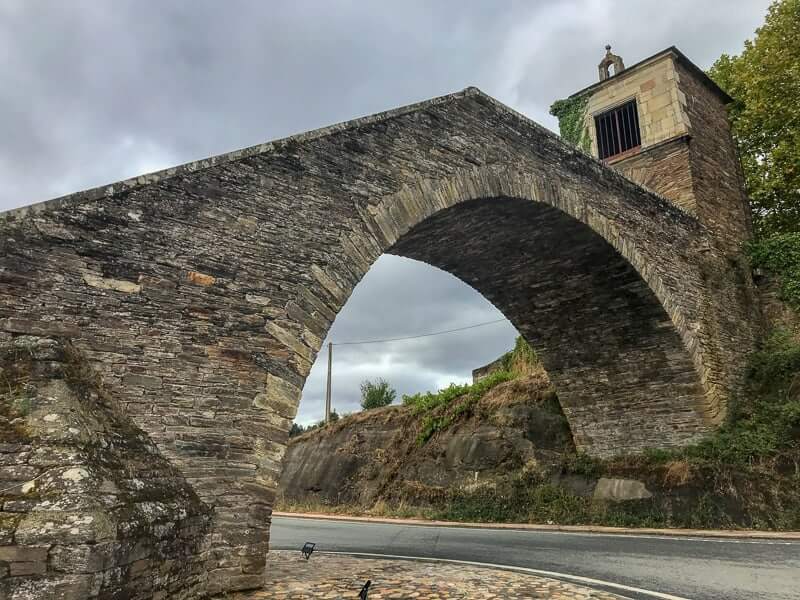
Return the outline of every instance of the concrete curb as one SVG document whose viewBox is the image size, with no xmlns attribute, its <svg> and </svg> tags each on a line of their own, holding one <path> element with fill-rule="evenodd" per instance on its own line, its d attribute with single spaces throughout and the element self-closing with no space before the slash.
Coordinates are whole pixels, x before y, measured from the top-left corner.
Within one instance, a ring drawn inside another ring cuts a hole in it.
<svg viewBox="0 0 800 600">
<path fill-rule="evenodd" d="M 552 532 L 587 533 L 595 533 L 625 535 L 652 535 L 682 537 L 728 538 L 778 540 L 793 540 L 800 541 L 800 531 L 783 532 L 744 530 L 661 529 L 655 528 L 628 528 L 604 526 L 582 526 L 531 524 L 491 523 L 460 523 L 445 521 L 413 519 L 367 517 L 359 516 L 333 515 L 321 513 L 292 513 L 276 511 L 271 514 L 276 517 L 282 517 L 389 524 L 419 526 L 431 526 L 461 528 L 526 530 Z"/>
</svg>

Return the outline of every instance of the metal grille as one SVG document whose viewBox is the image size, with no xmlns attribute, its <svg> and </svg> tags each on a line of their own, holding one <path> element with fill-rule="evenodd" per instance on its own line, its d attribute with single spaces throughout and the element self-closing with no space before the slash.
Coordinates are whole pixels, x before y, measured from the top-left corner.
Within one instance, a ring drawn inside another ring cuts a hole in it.
<svg viewBox="0 0 800 600">
<path fill-rule="evenodd" d="M 597 144 L 600 159 L 604 159 L 618 155 L 641 145 L 638 115 L 635 99 L 595 117 L 595 129 L 597 133 Z"/>
</svg>

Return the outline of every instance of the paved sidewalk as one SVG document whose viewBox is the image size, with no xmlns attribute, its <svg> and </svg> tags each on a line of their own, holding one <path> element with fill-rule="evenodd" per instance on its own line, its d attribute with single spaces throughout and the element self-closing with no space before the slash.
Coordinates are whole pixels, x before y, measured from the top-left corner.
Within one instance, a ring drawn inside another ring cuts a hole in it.
<svg viewBox="0 0 800 600">
<path fill-rule="evenodd" d="M 546 578 L 506 570 L 428 561 L 375 559 L 336 554 L 314 553 L 308 562 L 296 551 L 271 551 L 268 557 L 264 590 L 230 596 L 234 600 L 356 599 L 365 581 L 372 580 L 368 600 L 403 599 L 434 600 L 445 599 L 473 599 L 478 600 L 522 598 L 570 600 L 619 600 L 618 596 Z"/>
</svg>

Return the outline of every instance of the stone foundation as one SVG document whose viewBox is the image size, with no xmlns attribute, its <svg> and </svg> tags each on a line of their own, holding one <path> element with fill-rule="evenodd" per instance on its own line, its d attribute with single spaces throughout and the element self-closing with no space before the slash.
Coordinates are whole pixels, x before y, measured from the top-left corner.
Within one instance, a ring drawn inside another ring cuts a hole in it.
<svg viewBox="0 0 800 600">
<path fill-rule="evenodd" d="M 207 581 L 205 543 L 211 515 L 178 471 L 163 458 L 148 437 L 125 416 L 116 402 L 101 386 L 95 374 L 78 352 L 66 342 L 34 336 L 0 337 L 0 399 L 4 408 L 0 423 L 0 524 L 0 589 L 7 600 L 31 600 L 99 598 L 196 598 Z"/>
</svg>

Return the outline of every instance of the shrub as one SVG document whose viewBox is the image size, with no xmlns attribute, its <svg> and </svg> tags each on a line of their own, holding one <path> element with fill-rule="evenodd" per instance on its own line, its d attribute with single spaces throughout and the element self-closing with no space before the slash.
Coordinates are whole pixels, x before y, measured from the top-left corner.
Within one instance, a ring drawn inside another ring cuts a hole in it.
<svg viewBox="0 0 800 600">
<path fill-rule="evenodd" d="M 600 460 L 592 457 L 583 452 L 579 452 L 567 454 L 562 458 L 562 469 L 567 473 L 589 477 L 597 476 L 602 473 L 603 466 Z"/>
<path fill-rule="evenodd" d="M 404 405 L 411 406 L 414 414 L 418 414 L 431 411 L 441 406 L 449 404 L 452 400 L 465 394 L 472 387 L 468 384 L 459 385 L 452 382 L 447 388 L 443 388 L 436 392 L 419 393 L 411 395 L 403 395 L 402 400 Z"/>
<path fill-rule="evenodd" d="M 373 382 L 366 380 L 361 383 L 361 405 L 364 410 L 369 410 L 390 405 L 396 399 L 396 391 L 389 386 L 388 382 L 380 378 Z"/>
<path fill-rule="evenodd" d="M 424 394 L 404 395 L 403 400 L 404 404 L 412 407 L 413 414 L 427 413 L 422 418 L 421 428 L 417 438 L 418 445 L 422 445 L 426 442 L 438 431 L 446 429 L 461 415 L 470 413 L 475 405 L 486 392 L 497 385 L 515 378 L 515 375 L 507 371 L 497 371 L 471 385 L 467 384 L 461 385 L 453 384 L 435 393 L 428 392 Z"/>
<path fill-rule="evenodd" d="M 800 308 L 800 233 L 794 232 L 774 235 L 753 241 L 748 245 L 747 250 L 752 266 L 758 268 L 762 268 L 778 276 L 781 286 L 781 295 L 784 300 L 796 309 Z"/>
<path fill-rule="evenodd" d="M 517 336 L 515 343 L 515 347 L 504 355 L 501 359 L 503 370 L 513 373 L 518 376 L 529 375 L 532 371 L 532 367 L 537 367 L 541 365 L 538 357 L 533 349 L 525 340 L 522 336 Z"/>
</svg>

